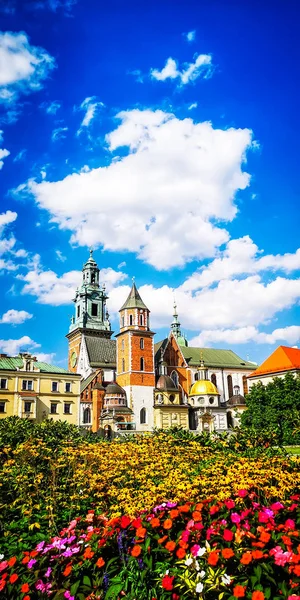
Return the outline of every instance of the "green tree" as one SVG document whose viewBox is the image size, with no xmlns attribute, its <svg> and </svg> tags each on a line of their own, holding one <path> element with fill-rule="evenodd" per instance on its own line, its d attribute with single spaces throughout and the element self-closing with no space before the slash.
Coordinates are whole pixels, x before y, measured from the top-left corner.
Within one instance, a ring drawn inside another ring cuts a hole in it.
<svg viewBox="0 0 300 600">
<path fill-rule="evenodd" d="M 296 444 L 300 443 L 300 377 L 287 373 L 284 378 L 275 377 L 270 383 L 264 385 L 260 382 L 254 385 L 246 397 L 246 403 L 247 409 L 243 414 L 241 418 L 241 428 L 253 429 L 253 433 L 259 433 L 264 432 L 270 435 L 270 439 L 275 439 L 278 444 Z"/>
</svg>

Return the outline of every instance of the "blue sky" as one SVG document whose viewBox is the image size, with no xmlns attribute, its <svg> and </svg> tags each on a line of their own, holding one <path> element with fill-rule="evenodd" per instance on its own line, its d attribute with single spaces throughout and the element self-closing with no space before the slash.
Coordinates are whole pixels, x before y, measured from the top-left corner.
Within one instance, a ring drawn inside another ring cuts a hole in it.
<svg viewBox="0 0 300 600">
<path fill-rule="evenodd" d="M 14 353 L 27 348 L 61 365 L 68 355 L 65 337 L 73 310 L 71 302 L 89 246 L 93 247 L 111 298 L 108 304 L 114 331 L 118 331 L 117 312 L 127 294 L 133 275 L 151 311 L 152 325 L 159 339 L 169 331 L 174 293 L 183 329 L 192 344 L 229 348 L 259 363 L 279 344 L 298 345 L 300 336 L 299 313 L 300 286 L 298 141 L 299 125 L 299 48 L 298 37 L 299 8 L 295 2 L 222 1 L 138 2 L 79 0 L 2 0 L 0 11 L 0 190 L 1 196 L 0 239 L 1 298 L 0 351 Z"/>
</svg>

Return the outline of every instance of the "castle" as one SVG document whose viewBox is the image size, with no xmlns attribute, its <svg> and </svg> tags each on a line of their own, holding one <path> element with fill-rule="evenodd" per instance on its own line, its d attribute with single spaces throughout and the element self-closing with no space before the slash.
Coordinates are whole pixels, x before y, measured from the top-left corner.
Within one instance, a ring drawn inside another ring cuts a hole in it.
<svg viewBox="0 0 300 600">
<path fill-rule="evenodd" d="M 247 391 L 247 377 L 256 367 L 255 363 L 245 361 L 232 351 L 190 347 L 182 333 L 175 304 L 173 319 L 168 337 L 156 343 L 150 325 L 150 311 L 143 301 L 134 282 L 125 303 L 120 307 L 119 331 L 113 340 L 110 321 L 106 306 L 108 297 L 104 285 L 100 286 L 100 270 L 90 250 L 90 255 L 82 270 L 82 282 L 74 297 L 75 311 L 67 336 L 69 343 L 69 371 L 81 375 L 80 425 L 95 431 L 102 429 L 109 435 L 117 431 L 151 431 L 154 427 L 165 428 L 176 426 L 199 431 L 224 431 L 238 423 L 238 415 L 245 407 L 244 395 Z"/>
</svg>

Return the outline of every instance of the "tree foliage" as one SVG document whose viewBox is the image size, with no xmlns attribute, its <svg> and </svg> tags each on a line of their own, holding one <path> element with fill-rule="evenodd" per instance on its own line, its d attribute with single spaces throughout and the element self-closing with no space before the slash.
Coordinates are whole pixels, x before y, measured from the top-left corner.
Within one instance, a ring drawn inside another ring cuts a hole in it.
<svg viewBox="0 0 300 600">
<path fill-rule="evenodd" d="M 242 428 L 252 428 L 254 435 L 263 431 L 270 435 L 270 441 L 273 440 L 279 444 L 300 444 L 300 377 L 287 373 L 284 378 L 275 377 L 269 384 L 264 385 L 260 382 L 253 386 L 246 398 L 246 403 L 247 409 L 243 414 L 241 418 L 241 424 Z"/>
</svg>

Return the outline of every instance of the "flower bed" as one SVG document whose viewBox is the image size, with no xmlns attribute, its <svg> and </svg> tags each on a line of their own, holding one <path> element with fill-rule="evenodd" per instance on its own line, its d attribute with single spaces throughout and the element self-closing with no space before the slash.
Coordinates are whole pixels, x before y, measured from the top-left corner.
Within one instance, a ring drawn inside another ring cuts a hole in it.
<svg viewBox="0 0 300 600">
<path fill-rule="evenodd" d="M 300 541 L 299 536 L 300 514 L 299 495 L 294 495 L 284 502 L 267 503 L 262 494 L 240 488 L 235 495 L 224 500 L 213 499 L 192 503 L 165 502 L 150 511 L 140 513 L 135 519 L 126 515 L 110 518 L 91 509 L 84 518 L 77 517 L 51 541 L 43 540 L 34 549 L 12 557 L 3 557 L 0 566 L 0 589 L 5 599 L 30 600 L 49 598 L 57 600 L 111 599 L 168 600 L 195 599 L 214 600 L 234 600 L 241 597 L 250 600 L 300 600 Z"/>
</svg>

